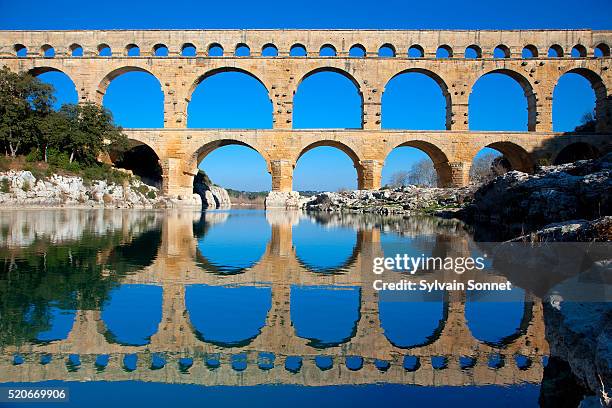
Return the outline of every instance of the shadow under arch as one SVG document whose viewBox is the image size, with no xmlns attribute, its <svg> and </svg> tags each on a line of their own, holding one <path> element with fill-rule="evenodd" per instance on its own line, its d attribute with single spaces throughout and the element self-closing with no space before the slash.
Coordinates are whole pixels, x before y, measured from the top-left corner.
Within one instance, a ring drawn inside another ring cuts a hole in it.
<svg viewBox="0 0 612 408">
<path fill-rule="evenodd" d="M 501 69 L 494 69 L 486 72 L 479 76 L 472 84 L 470 88 L 470 94 L 468 100 L 471 98 L 474 88 L 480 79 L 490 74 L 503 74 L 515 80 L 521 87 L 526 98 L 527 102 L 528 117 L 527 124 L 527 131 L 535 131 L 537 122 L 537 98 L 532 85 L 528 79 L 520 73 L 510 69 L 503 68 Z M 469 111 L 468 114 L 468 123 L 470 122 L 469 117 Z"/>
<path fill-rule="evenodd" d="M 601 156 L 601 152 L 597 147 L 585 142 L 574 142 L 566 145 L 557 152 L 552 163 L 555 165 L 559 165 L 569 163 L 580 160 L 584 160 L 595 159 Z"/>
<path fill-rule="evenodd" d="M 334 73 L 339 74 L 348 79 L 352 83 L 355 88 L 360 99 L 360 107 L 361 127 L 363 127 L 364 117 L 364 104 L 363 91 L 359 82 L 355 77 L 345 70 L 340 68 L 329 66 L 322 66 L 309 71 L 305 74 L 297 81 L 293 90 L 293 102 L 295 102 L 295 96 L 304 80 L 316 74 L 324 72 L 330 72 Z M 295 106 L 293 110 L 295 114 Z"/>
<path fill-rule="evenodd" d="M 137 66 L 122 66 L 124 67 L 117 68 L 107 73 L 100 82 L 97 89 L 98 96 L 99 102 L 102 102 L 103 97 L 106 93 L 108 87 L 113 80 L 122 75 L 127 73 L 134 72 L 142 72 L 148 74 L 154 78 L 155 78 L 160 87 L 165 99 L 165 95 L 162 88 L 160 79 L 154 74 L 150 71 L 144 68 Z"/>
<path fill-rule="evenodd" d="M 515 143 L 507 141 L 502 141 L 500 142 L 495 142 L 488 145 L 484 146 L 498 151 L 507 159 L 511 167 L 511 170 L 515 170 L 527 173 L 533 173 L 535 169 L 535 164 L 530 154 L 521 146 Z"/>
<path fill-rule="evenodd" d="M 446 326 L 449 314 L 449 307 L 450 303 L 449 294 L 447 291 L 442 291 L 442 313 L 438 322 L 438 324 L 430 334 L 426 336 L 424 340 L 420 342 L 408 345 L 400 345 L 397 341 L 393 341 L 387 333 L 384 327 L 383 318 L 384 312 L 382 312 L 380 304 L 384 301 L 384 291 L 378 299 L 379 317 L 381 328 L 384 332 L 384 336 L 391 345 L 397 348 L 404 349 L 409 349 L 427 346 L 435 343 L 440 338 L 443 331 Z M 401 300 L 401 296 L 408 296 L 420 293 L 416 292 L 415 293 L 399 294 L 400 298 L 395 300 L 390 300 L 389 303 L 394 304 L 413 304 L 422 305 L 427 303 L 421 301 L 417 302 L 411 301 Z M 397 295 L 392 293 L 389 295 L 393 297 Z"/>
<path fill-rule="evenodd" d="M 432 161 L 437 175 L 439 187 L 447 187 L 452 185 L 452 170 L 447 155 L 437 146 L 429 142 L 421 140 L 410 140 L 393 147 L 387 154 L 385 158 L 385 162 L 390 154 L 394 149 L 401 147 L 412 147 L 420 150 L 427 154 Z"/>
<path fill-rule="evenodd" d="M 573 68 L 560 73 L 555 85 L 555 89 L 557 87 L 562 77 L 566 74 L 577 74 L 589 81 L 595 95 L 595 119 L 597 124 L 605 129 L 608 124 L 606 120 L 610 120 L 607 116 L 607 107 L 609 103 L 612 103 L 608 98 L 608 92 L 604 82 L 600 75 L 593 71 L 587 68 Z M 553 91 L 553 99 L 554 97 L 554 89 Z M 554 98 L 553 100 L 553 106 L 554 104 Z"/>
<path fill-rule="evenodd" d="M 144 142 L 134 139 L 128 139 L 128 145 L 126 149 L 121 152 L 110 150 L 108 154 L 109 159 L 113 164 L 116 167 L 132 171 L 133 174 L 139 177 L 146 184 L 152 185 L 161 190 L 163 179 L 163 171 L 160 162 L 159 155 L 155 149 Z"/>
<path fill-rule="evenodd" d="M 411 68 L 395 73 L 385 84 L 385 90 L 392 81 L 399 76 L 404 74 L 413 73 L 422 74 L 435 81 L 439 87 L 445 99 L 446 105 L 446 117 L 445 124 L 446 130 L 451 130 L 452 122 L 452 105 L 451 94 L 446 83 L 439 75 L 432 71 L 426 69 L 420 68 Z M 382 97 L 384 97 L 384 89 Z M 384 116 L 381 120 L 384 121 Z"/>
</svg>

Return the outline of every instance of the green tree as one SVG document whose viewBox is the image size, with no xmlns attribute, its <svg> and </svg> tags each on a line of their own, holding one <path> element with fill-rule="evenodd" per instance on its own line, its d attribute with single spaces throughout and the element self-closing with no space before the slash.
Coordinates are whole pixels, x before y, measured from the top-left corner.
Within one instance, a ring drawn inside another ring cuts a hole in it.
<svg viewBox="0 0 612 408">
<path fill-rule="evenodd" d="M 127 146 L 127 139 L 121 128 L 114 125 L 112 115 L 107 109 L 93 103 L 83 103 L 78 105 L 72 104 L 63 105 L 59 113 L 66 118 L 66 128 L 62 143 L 62 149 L 70 154 L 70 162 L 76 161 L 86 164 L 95 164 L 100 152 L 108 152 L 111 148 L 115 151 L 123 151 Z"/>
<path fill-rule="evenodd" d="M 5 153 L 14 157 L 19 153 L 20 149 L 36 145 L 36 123 L 50 113 L 55 99 L 53 95 L 53 87 L 42 82 L 28 73 L 13 73 L 6 67 L 1 67 L 0 72 L 0 140 L 4 143 Z"/>
</svg>

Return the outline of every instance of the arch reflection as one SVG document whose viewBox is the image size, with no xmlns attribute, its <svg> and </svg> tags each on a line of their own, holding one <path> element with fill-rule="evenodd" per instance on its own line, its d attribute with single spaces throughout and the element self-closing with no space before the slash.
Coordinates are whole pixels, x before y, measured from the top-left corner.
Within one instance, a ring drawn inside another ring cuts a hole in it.
<svg viewBox="0 0 612 408">
<path fill-rule="evenodd" d="M 199 340 L 224 347 L 235 347 L 247 345 L 253 341 L 261 332 L 266 323 L 266 317 L 271 307 L 271 300 L 272 292 L 270 287 L 260 287 L 250 286 L 230 287 L 201 285 L 186 286 L 185 303 L 191 325 L 194 332 Z"/>
<path fill-rule="evenodd" d="M 468 292 L 465 308 L 465 317 L 468 327 L 474 338 L 487 344 L 495 346 L 502 346 L 512 342 L 517 338 L 524 334 L 531 319 L 531 302 L 525 302 L 525 290 L 514 285 L 510 291 L 472 291 Z"/>
<path fill-rule="evenodd" d="M 290 302 L 291 306 L 291 320 L 297 336 L 309 340 L 308 345 L 317 348 L 333 347 L 345 343 L 355 336 L 357 329 L 357 324 L 361 317 L 360 313 L 361 301 L 361 287 L 303 286 L 291 286 Z"/>
<path fill-rule="evenodd" d="M 162 318 L 162 288 L 155 285 L 123 284 L 109 292 L 109 298 L 101 308 L 101 315 L 107 329 L 105 335 L 109 342 L 137 346 L 149 344 L 151 336 L 156 333 Z"/>
<path fill-rule="evenodd" d="M 399 348 L 407 348 L 418 347 L 430 344 L 437 340 L 445 325 L 448 313 L 448 305 L 446 301 L 446 295 L 444 291 L 433 291 L 429 293 L 408 291 L 404 293 L 396 293 L 382 292 L 379 301 L 379 315 L 381 327 L 390 343 Z"/>
<path fill-rule="evenodd" d="M 335 228 L 329 228 L 313 220 L 302 220 L 299 224 L 292 229 L 292 241 L 298 262 L 305 268 L 313 272 L 322 273 L 337 273 L 347 270 L 355 261 L 359 252 L 358 243 L 358 233 L 352 228 L 344 226 L 335 226 Z"/>
<path fill-rule="evenodd" d="M 203 222 L 196 229 L 200 235 L 197 241 L 197 264 L 209 272 L 219 274 L 236 274 L 241 273 L 257 264 L 264 254 L 271 237 L 271 227 L 261 212 L 249 211 L 242 212 L 236 211 L 229 214 L 227 218 L 218 223 L 214 222 L 212 218 L 205 215 Z"/>
</svg>

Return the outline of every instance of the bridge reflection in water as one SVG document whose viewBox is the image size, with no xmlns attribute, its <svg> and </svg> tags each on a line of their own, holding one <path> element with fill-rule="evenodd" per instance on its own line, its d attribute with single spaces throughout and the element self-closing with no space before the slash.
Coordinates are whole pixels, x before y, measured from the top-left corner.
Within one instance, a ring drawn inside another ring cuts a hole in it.
<svg viewBox="0 0 612 408">
<path fill-rule="evenodd" d="M 396 246 L 385 246 L 385 242 L 400 243 L 406 251 L 441 256 L 470 256 L 479 250 L 460 222 L 420 217 L 404 218 L 325 215 L 314 217 L 298 213 L 242 211 L 196 213 L 53 210 L 43 211 L 0 212 L 2 253 L 9 272 L 23 266 L 18 261 L 29 251 L 42 256 L 41 239 L 47 240 L 51 249 L 67 242 L 83 248 L 86 236 L 119 236 L 95 247 L 95 264 L 101 266 L 100 277 L 116 279 L 96 301 L 86 302 L 87 290 L 76 289 L 74 317 L 63 311 L 64 333 L 55 340 L 47 331 L 25 341 L 0 342 L 0 382 L 77 381 L 117 381 L 126 380 L 213 385 L 294 384 L 309 385 L 388 383 L 427 385 L 501 385 L 542 382 L 544 357 L 547 353 L 541 300 L 527 293 L 521 303 L 516 330 L 492 341 L 481 338 L 488 331 L 466 320 L 467 293 L 454 291 L 441 292 L 431 301 L 394 302 L 394 297 L 373 290 L 372 258 L 389 255 Z M 482 272 L 459 275 L 448 271 L 426 271 L 418 279 L 446 281 L 477 279 L 495 282 L 507 279 Z M 317 236 L 342 231 L 332 250 L 316 258 Z M 158 302 L 129 294 L 148 290 Z M 507 316 L 502 314 L 484 324 L 503 324 Z M 145 334 L 125 337 L 121 331 L 140 330 Z M 423 328 L 432 332 L 420 337 L 412 333 Z M 248 228 L 223 228 L 236 222 Z M 467 311 L 477 319 L 479 311 Z M 240 242 L 247 242 L 248 248 L 241 248 Z M 480 311 L 491 305 L 480 304 Z"/>
</svg>

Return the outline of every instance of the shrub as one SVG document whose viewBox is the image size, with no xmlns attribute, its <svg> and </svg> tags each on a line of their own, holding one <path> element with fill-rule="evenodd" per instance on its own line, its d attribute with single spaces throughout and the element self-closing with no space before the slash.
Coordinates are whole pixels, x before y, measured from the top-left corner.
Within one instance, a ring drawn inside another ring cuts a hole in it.
<svg viewBox="0 0 612 408">
<path fill-rule="evenodd" d="M 9 181 L 7 178 L 3 178 L 1 182 L 0 183 L 0 191 L 3 193 L 9 193 L 10 191 L 10 186 Z"/>
<path fill-rule="evenodd" d="M 25 161 L 29 163 L 36 162 L 41 160 L 41 155 L 38 149 L 33 149 L 26 155 L 25 160 Z"/>
<path fill-rule="evenodd" d="M 148 194 L 150 190 L 148 186 L 144 184 L 142 184 L 136 188 L 136 192 L 137 190 L 140 194 L 144 195 Z"/>
<path fill-rule="evenodd" d="M 22 189 L 25 193 L 26 192 L 30 191 L 31 187 L 30 184 L 27 180 L 23 182 Z"/>
<path fill-rule="evenodd" d="M 154 199 L 156 198 L 156 194 L 155 191 L 151 190 L 150 189 L 146 195 L 147 198 L 150 199 Z"/>
</svg>

